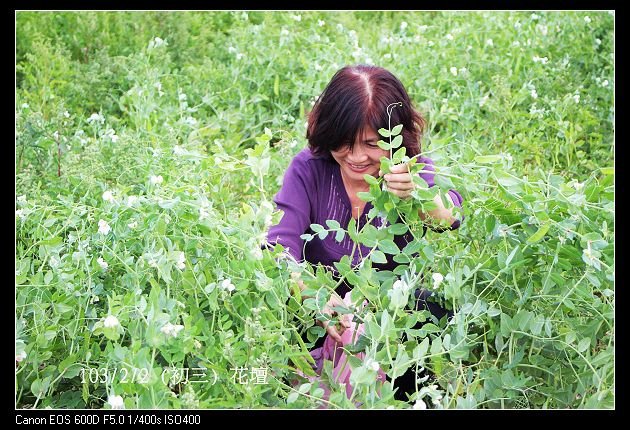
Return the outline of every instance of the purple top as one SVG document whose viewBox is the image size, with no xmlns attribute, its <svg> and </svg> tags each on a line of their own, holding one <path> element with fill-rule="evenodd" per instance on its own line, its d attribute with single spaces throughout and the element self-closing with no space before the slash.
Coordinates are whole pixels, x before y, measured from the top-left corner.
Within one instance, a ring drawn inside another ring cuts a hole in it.
<svg viewBox="0 0 630 430">
<path fill-rule="evenodd" d="M 269 243 L 281 243 L 297 261 L 305 260 L 315 265 L 319 263 L 328 266 L 336 272 L 333 263 L 339 261 L 343 256 L 352 254 L 353 242 L 346 234 L 341 242 L 335 241 L 334 234 L 330 234 L 322 241 L 317 235 L 304 247 L 304 240 L 299 237 L 305 233 L 311 233 L 310 224 L 315 223 L 326 227 L 325 221 L 329 219 L 338 221 L 341 226 L 346 229 L 351 218 L 351 204 L 342 179 L 339 165 L 334 159 L 316 158 L 307 147 L 301 151 L 294 157 L 284 175 L 282 187 L 274 198 L 277 208 L 283 211 L 284 215 L 278 224 L 271 227 L 268 232 L 267 239 Z M 394 241 L 401 249 L 414 238 L 410 232 L 394 237 Z M 369 253 L 370 248 L 359 244 L 351 264 L 355 265 L 360 262 L 361 256 Z M 388 260 L 387 264 L 374 264 L 374 267 L 391 271 L 399 264 L 393 261 L 393 256 L 386 254 Z M 357 221 L 359 229 L 365 224 L 369 210 L 374 206 L 368 201 L 360 217 Z M 434 171 L 433 161 L 426 157 L 418 157 L 418 163 L 425 163 L 424 170 Z M 457 191 L 449 190 L 454 205 L 461 207 L 463 199 Z M 420 173 L 430 187 L 435 185 L 433 173 Z M 376 227 L 380 227 L 382 222 L 388 222 L 376 216 L 371 223 Z M 451 229 L 458 228 L 460 223 L 458 219 L 452 224 Z"/>
</svg>

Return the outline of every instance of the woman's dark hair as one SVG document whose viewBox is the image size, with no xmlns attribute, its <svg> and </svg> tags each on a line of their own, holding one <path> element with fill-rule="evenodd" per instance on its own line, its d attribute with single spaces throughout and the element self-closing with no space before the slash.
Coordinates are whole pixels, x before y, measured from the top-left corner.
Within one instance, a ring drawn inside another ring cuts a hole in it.
<svg viewBox="0 0 630 430">
<path fill-rule="evenodd" d="M 392 109 L 391 120 L 391 127 L 399 124 L 403 125 L 403 145 L 406 149 L 406 154 L 411 157 L 419 154 L 421 150 L 420 141 L 425 125 L 423 117 L 415 110 L 403 85 L 393 74 L 384 68 L 370 65 L 346 66 L 337 71 L 316 102 L 308 116 L 308 123 L 306 137 L 312 152 L 317 156 L 330 157 L 330 151 L 348 145 L 353 146 L 357 136 L 362 134 L 365 127 L 370 126 L 376 131 L 382 128 L 388 129 L 387 107 L 391 104 L 401 102 L 402 106 L 398 105 Z"/>
</svg>

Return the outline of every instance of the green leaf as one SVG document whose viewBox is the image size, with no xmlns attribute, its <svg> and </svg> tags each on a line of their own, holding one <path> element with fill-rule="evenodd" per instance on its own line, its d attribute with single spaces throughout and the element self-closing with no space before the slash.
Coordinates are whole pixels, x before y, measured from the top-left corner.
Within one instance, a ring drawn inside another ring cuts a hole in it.
<svg viewBox="0 0 630 430">
<path fill-rule="evenodd" d="M 386 240 L 379 241 L 378 244 L 378 248 L 385 253 L 389 254 L 396 255 L 400 253 L 400 250 L 394 241 L 390 239 L 384 239 Z"/>
<path fill-rule="evenodd" d="M 400 235 L 405 234 L 408 230 L 408 226 L 405 224 L 400 223 L 396 223 L 391 225 L 387 227 L 387 230 L 391 233 L 395 235 Z"/>
<path fill-rule="evenodd" d="M 342 229 L 338 229 L 340 230 L 337 230 L 335 235 L 335 239 L 337 242 L 341 242 L 344 238 L 346 232 Z"/>
<path fill-rule="evenodd" d="M 531 236 L 527 239 L 527 243 L 531 244 L 536 242 L 542 239 L 549 229 L 550 228 L 550 224 L 544 224 Z"/>
<path fill-rule="evenodd" d="M 478 156 L 474 157 L 474 161 L 480 163 L 494 163 L 501 160 L 502 156 L 497 154 L 498 155 L 490 155 Z"/>
<path fill-rule="evenodd" d="M 441 353 L 443 349 L 442 346 L 442 340 L 440 337 L 436 337 L 431 344 L 430 353 L 433 355 Z"/>
<path fill-rule="evenodd" d="M 434 179 L 436 185 L 440 188 L 444 190 L 448 190 L 456 188 L 450 178 L 439 174 L 435 174 Z"/>
<path fill-rule="evenodd" d="M 369 202 L 374 200 L 376 199 L 371 193 L 367 192 L 357 192 L 357 197 L 363 201 Z"/>
<path fill-rule="evenodd" d="M 414 350 L 413 355 L 414 359 L 418 360 L 422 360 L 426 356 L 429 346 L 430 341 L 428 336 L 422 340 L 422 341 Z"/>
<path fill-rule="evenodd" d="M 388 151 L 392 148 L 391 144 L 388 143 L 381 140 L 380 139 L 377 143 L 378 146 L 382 149 Z"/>
<path fill-rule="evenodd" d="M 397 148 L 401 145 L 403 141 L 403 137 L 400 135 L 399 135 L 395 137 L 391 143 L 391 148 Z"/>
<path fill-rule="evenodd" d="M 306 394 L 311 388 L 312 383 L 305 383 L 299 386 L 301 387 L 298 388 L 298 392 L 302 394 Z"/>
<path fill-rule="evenodd" d="M 378 131 L 379 134 L 384 137 L 390 137 L 390 131 L 384 128 L 380 128 Z"/>
<path fill-rule="evenodd" d="M 512 318 L 503 312 L 501 315 L 500 324 L 500 328 L 501 334 L 505 337 L 509 337 L 513 329 L 513 325 Z"/>
<path fill-rule="evenodd" d="M 314 224 L 310 224 L 310 228 L 313 232 L 318 233 L 324 230 L 325 230 L 323 226 L 319 225 L 320 224 L 312 223 Z"/>
<path fill-rule="evenodd" d="M 402 130 L 403 126 L 402 124 L 398 124 L 400 125 L 396 125 L 391 131 L 391 136 L 396 136 L 400 134 Z"/>
<path fill-rule="evenodd" d="M 406 154 L 406 149 L 405 147 L 401 147 L 393 154 L 392 159 L 392 163 L 394 164 L 398 164 L 402 162 Z"/>
<path fill-rule="evenodd" d="M 279 76 L 277 75 L 276 74 L 274 82 L 274 86 L 273 90 L 276 97 L 279 96 Z"/>
<path fill-rule="evenodd" d="M 577 349 L 578 351 L 583 353 L 584 352 L 589 348 L 591 343 L 591 339 L 587 337 L 580 340 L 580 341 L 578 344 Z"/>
<path fill-rule="evenodd" d="M 300 394 L 299 392 L 294 392 L 296 391 L 292 392 L 287 396 L 287 404 L 290 404 L 295 402 L 298 398 Z"/>
<path fill-rule="evenodd" d="M 520 245 L 517 245 L 512 251 L 505 261 L 505 266 L 508 267 L 509 265 L 509 264 L 519 249 Z"/>
<path fill-rule="evenodd" d="M 602 174 L 607 175 L 614 175 L 614 167 L 602 167 L 601 170 Z"/>
<path fill-rule="evenodd" d="M 326 220 L 326 223 L 329 228 L 334 229 L 338 229 L 340 228 L 340 224 L 335 220 Z"/>
<path fill-rule="evenodd" d="M 378 250 L 374 250 L 370 255 L 370 259 L 375 263 L 385 264 L 388 262 L 384 253 Z"/>
<path fill-rule="evenodd" d="M 378 180 L 374 176 L 367 174 L 364 175 L 364 180 L 370 185 L 378 185 Z"/>
</svg>

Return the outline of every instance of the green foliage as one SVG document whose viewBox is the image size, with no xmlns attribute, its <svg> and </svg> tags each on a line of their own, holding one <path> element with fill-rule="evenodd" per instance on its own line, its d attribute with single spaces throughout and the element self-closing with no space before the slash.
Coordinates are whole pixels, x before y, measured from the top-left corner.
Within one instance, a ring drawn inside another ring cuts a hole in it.
<svg viewBox="0 0 630 430">
<path fill-rule="evenodd" d="M 408 369 L 430 369 L 434 378 L 421 377 L 411 399 L 435 408 L 609 408 L 614 406 L 614 294 L 613 16 L 605 12 L 18 12 L 16 16 L 16 407 L 107 408 L 119 394 L 128 408 L 356 408 L 410 407 L 393 399 L 392 382 Z M 406 156 L 400 123 L 380 129 L 379 146 L 391 152 L 380 165 L 385 174 L 395 164 L 408 162 L 418 188 L 404 201 L 383 189 L 383 179 L 368 176 L 369 191 L 358 196 L 375 207 L 367 216 L 387 219 L 385 229 L 328 221 L 303 234 L 304 241 L 330 236 L 341 242 L 346 236 L 372 250 L 356 268 L 346 256 L 334 266 L 352 286 L 353 309 L 339 308 L 365 324 L 366 332 L 350 349 L 365 353 L 365 360 L 350 359 L 355 389 L 350 399 L 335 382 L 328 362 L 322 375 L 333 391 L 326 400 L 320 387 L 301 376 L 313 374 L 309 349 L 325 331 L 313 323 L 339 281 L 329 271 L 281 258 L 283 248 L 261 249 L 268 227 L 280 219 L 271 202 L 290 160 L 305 144 L 305 115 L 334 72 L 343 65 L 369 61 L 390 69 L 402 80 L 427 123 L 421 150 L 436 162 L 435 188 L 416 175 L 426 166 Z M 464 196 L 464 222 L 456 232 L 425 232 L 418 213 L 434 209 L 433 198 L 455 188 Z M 432 299 L 455 312 L 449 322 L 410 309 L 415 288 L 431 289 Z M 162 374 L 172 368 L 203 369 L 206 383 L 186 383 Z M 269 370 L 265 384 L 252 384 L 252 368 Z M 407 232 L 416 238 L 401 250 L 392 239 Z M 390 258 L 400 264 L 394 273 L 375 269 Z M 388 374 L 390 382 L 376 382 L 375 362 Z M 250 382 L 240 382 L 238 369 L 246 369 Z M 301 301 L 297 278 L 307 286 Z"/>
</svg>

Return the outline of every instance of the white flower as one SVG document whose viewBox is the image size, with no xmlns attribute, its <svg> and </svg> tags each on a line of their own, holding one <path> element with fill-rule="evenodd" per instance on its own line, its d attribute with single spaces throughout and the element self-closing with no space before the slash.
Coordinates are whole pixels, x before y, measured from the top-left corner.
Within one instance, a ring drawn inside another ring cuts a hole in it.
<svg viewBox="0 0 630 430">
<path fill-rule="evenodd" d="M 110 190 L 106 190 L 102 195 L 103 200 L 112 203 L 115 201 L 113 194 Z"/>
<path fill-rule="evenodd" d="M 64 112 L 63 114 L 65 118 L 69 118 L 70 116 L 70 115 L 68 111 L 64 111 Z"/>
<path fill-rule="evenodd" d="M 531 92 L 531 97 L 535 99 L 539 97 L 538 96 L 536 89 L 532 89 Z"/>
<path fill-rule="evenodd" d="M 197 121 L 194 117 L 190 116 L 188 116 L 184 119 L 184 123 L 188 125 L 192 126 L 196 125 Z"/>
<path fill-rule="evenodd" d="M 437 289 L 444 279 L 443 275 L 438 272 L 432 274 L 432 278 L 434 283 L 433 286 L 434 289 Z"/>
<path fill-rule="evenodd" d="M 375 361 L 372 361 L 370 364 L 369 368 L 374 371 L 378 371 L 380 368 L 379 363 Z"/>
<path fill-rule="evenodd" d="M 546 25 L 538 24 L 536 27 L 544 37 L 545 36 L 548 34 L 548 28 Z"/>
<path fill-rule="evenodd" d="M 298 22 L 301 21 L 302 18 L 301 15 L 297 14 L 299 15 L 291 15 L 291 18 Z"/>
<path fill-rule="evenodd" d="M 458 71 L 456 67 L 451 67 L 450 70 L 451 74 L 454 74 L 452 75 L 457 76 Z"/>
<path fill-rule="evenodd" d="M 539 57 L 537 55 L 533 56 L 533 62 L 539 62 L 543 64 L 547 64 L 548 60 L 548 58 L 546 57 Z"/>
<path fill-rule="evenodd" d="M 23 209 L 19 209 L 17 210 L 16 211 L 16 216 L 23 220 L 24 218 L 25 220 L 26 215 L 25 211 Z"/>
<path fill-rule="evenodd" d="M 597 38 L 595 40 L 596 45 L 601 45 L 602 42 L 601 39 Z"/>
<path fill-rule="evenodd" d="M 493 46 L 493 41 L 490 37 L 490 39 L 487 39 L 485 43 L 488 46 Z"/>
<path fill-rule="evenodd" d="M 134 221 L 128 224 L 126 225 L 131 229 L 135 229 L 138 225 L 137 221 Z"/>
<path fill-rule="evenodd" d="M 119 320 L 115 316 L 111 315 L 108 315 L 104 320 L 102 325 L 106 328 L 115 328 L 119 326 L 120 326 Z"/>
<path fill-rule="evenodd" d="M 223 280 L 221 284 L 221 288 L 229 292 L 231 292 L 235 290 L 235 286 L 234 286 L 229 278 L 224 280 Z"/>
<path fill-rule="evenodd" d="M 394 282 L 393 287 L 392 285 L 393 290 L 406 290 L 408 287 L 405 282 L 399 279 Z"/>
<path fill-rule="evenodd" d="M 25 194 L 17 197 L 17 200 L 20 205 L 25 205 L 27 202 Z M 603 86 L 606 86 L 608 81 L 606 81 L 606 85 Z"/>
<path fill-rule="evenodd" d="M 100 113 L 93 113 L 87 120 L 88 123 L 98 122 L 99 123 L 104 123 L 105 119 Z"/>
<path fill-rule="evenodd" d="M 124 402 L 122 397 L 118 395 L 110 395 L 108 399 L 108 403 L 112 409 L 125 409 L 125 407 Z"/>
<path fill-rule="evenodd" d="M 314 66 L 315 70 L 320 71 L 323 69 L 321 65 L 317 63 Z"/>
<path fill-rule="evenodd" d="M 168 336 L 175 337 L 179 334 L 180 331 L 184 329 L 184 325 L 174 325 L 169 322 L 168 321 L 160 330 L 161 332 Z"/>
<path fill-rule="evenodd" d="M 585 16 L 584 19 L 584 20 L 588 25 L 591 21 L 591 18 L 589 16 Z"/>
<path fill-rule="evenodd" d="M 325 21 L 321 20 L 318 20 L 318 24 L 320 27 L 325 25 Z"/>
<path fill-rule="evenodd" d="M 609 81 L 607 80 L 605 80 L 601 83 L 602 87 L 607 87 L 609 85 Z"/>
<path fill-rule="evenodd" d="M 27 356 L 26 352 L 24 351 L 23 351 L 18 354 L 15 355 L 15 360 L 16 362 L 20 362 L 24 360 Z"/>
<path fill-rule="evenodd" d="M 187 100 L 187 95 L 184 93 L 180 93 L 178 97 L 179 101 L 183 101 Z"/>
<path fill-rule="evenodd" d="M 236 59 L 239 60 L 241 60 L 244 56 L 245 55 L 241 53 L 237 53 L 236 55 Z"/>
<path fill-rule="evenodd" d="M 236 48 L 232 47 L 234 46 L 229 46 L 228 48 L 228 52 L 231 53 L 235 53 L 237 52 Z"/>
<path fill-rule="evenodd" d="M 183 155 L 187 152 L 179 145 L 175 145 L 173 149 L 173 153 L 176 155 L 181 156 L 179 155 Z"/>
<path fill-rule="evenodd" d="M 202 219 L 209 218 L 209 213 L 205 208 L 201 207 L 199 209 L 199 218 Z"/>
<path fill-rule="evenodd" d="M 98 263 L 103 270 L 106 270 L 108 267 L 108 263 L 105 261 L 104 261 L 102 257 L 99 257 L 97 260 Z"/>
<path fill-rule="evenodd" d="M 134 195 L 130 195 L 127 199 L 127 206 L 130 207 L 134 206 L 139 200 L 139 198 L 138 197 Z"/>
<path fill-rule="evenodd" d="M 401 30 L 405 30 L 407 28 L 408 24 L 406 21 L 402 21 L 404 22 L 401 22 L 400 27 Z"/>
<path fill-rule="evenodd" d="M 258 247 L 253 247 L 250 253 L 253 259 L 256 260 L 261 260 L 263 257 L 262 250 Z"/>
<path fill-rule="evenodd" d="M 108 223 L 104 220 L 100 219 L 98 222 L 99 227 L 98 232 L 104 235 L 107 235 L 111 230 L 111 228 Z"/>
<path fill-rule="evenodd" d="M 150 178 L 150 183 L 154 185 L 161 184 L 163 181 L 163 177 L 160 175 L 157 176 L 153 175 Z"/>
<path fill-rule="evenodd" d="M 24 109 L 28 109 L 29 108 L 29 104 L 28 103 L 24 103 L 20 106 Z"/>
<path fill-rule="evenodd" d="M 489 96 L 490 95 L 486 94 L 479 100 L 479 107 L 483 107 L 485 105 L 489 98 Z"/>
<path fill-rule="evenodd" d="M 419 31 L 422 32 L 426 31 L 428 29 L 428 25 L 420 25 L 418 28 Z"/>
<path fill-rule="evenodd" d="M 283 36 L 287 36 L 289 35 L 289 31 L 285 28 L 282 28 L 281 33 L 279 33 Z"/>
<path fill-rule="evenodd" d="M 155 37 L 154 39 L 149 42 L 148 49 L 152 49 L 167 45 L 168 45 L 167 41 L 162 39 L 159 37 Z"/>
<path fill-rule="evenodd" d="M 575 94 L 574 96 L 573 94 L 573 98 L 576 104 L 578 104 L 580 101 L 580 96 L 579 94 Z"/>
<path fill-rule="evenodd" d="M 517 40 L 513 42 L 512 45 L 516 47 L 520 46 L 520 42 Z"/>
<path fill-rule="evenodd" d="M 453 40 L 455 38 L 452 36 L 453 35 L 449 33 L 444 37 L 449 40 Z"/>
<path fill-rule="evenodd" d="M 388 53 L 384 55 L 384 58 L 387 59 L 391 59 L 391 55 L 392 54 Z"/>
<path fill-rule="evenodd" d="M 186 258 L 185 257 L 185 253 L 180 251 L 178 255 L 178 259 L 176 265 L 177 268 L 181 270 L 184 270 L 186 266 L 185 265 Z"/>
<path fill-rule="evenodd" d="M 49 264 L 51 268 L 55 268 L 59 266 L 60 262 L 60 260 L 54 255 L 50 257 Z"/>
<path fill-rule="evenodd" d="M 568 184 L 570 185 L 577 191 L 581 191 L 584 186 L 584 184 L 583 182 L 581 183 L 577 181 L 573 180 L 575 181 L 572 181 Z"/>
<path fill-rule="evenodd" d="M 541 17 L 540 16 L 534 13 L 532 13 L 531 18 L 533 20 L 537 20 Z"/>
<path fill-rule="evenodd" d="M 536 115 L 541 117 L 545 115 L 547 111 L 543 108 L 538 109 L 536 105 L 536 103 L 534 103 L 530 108 L 530 112 L 528 112 L 532 115 Z"/>
<path fill-rule="evenodd" d="M 414 410 L 423 410 L 427 409 L 427 407 L 425 403 L 422 399 L 417 399 L 413 407 Z"/>
</svg>

